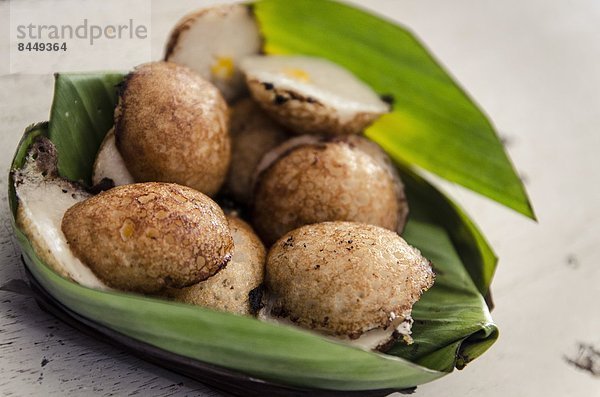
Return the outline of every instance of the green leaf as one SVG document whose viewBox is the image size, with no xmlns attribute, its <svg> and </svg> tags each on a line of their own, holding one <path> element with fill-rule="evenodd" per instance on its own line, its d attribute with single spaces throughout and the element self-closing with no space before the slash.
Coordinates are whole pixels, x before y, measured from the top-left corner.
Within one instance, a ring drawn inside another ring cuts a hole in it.
<svg viewBox="0 0 600 397">
<path fill-rule="evenodd" d="M 83 316 L 131 337 L 184 356 L 226 367 L 268 380 L 299 386 L 343 390 L 361 390 L 383 388 L 406 388 L 434 380 L 482 354 L 496 340 L 497 332 L 481 293 L 476 286 L 472 274 L 494 274 L 489 268 L 490 251 L 483 238 L 465 214 L 423 179 L 405 170 L 404 175 L 412 211 L 404 237 L 433 261 L 437 274 L 436 283 L 414 307 L 414 345 L 397 344 L 387 355 L 359 350 L 300 329 L 264 323 L 254 319 L 126 293 L 99 291 L 83 287 L 60 277 L 40 261 L 28 240 L 15 225 L 16 199 L 12 182 L 9 190 L 14 228 L 28 267 L 43 287 L 68 308 Z M 87 120 L 97 108 L 113 110 L 115 103 L 114 96 L 106 95 L 107 89 L 118 82 L 114 74 L 76 75 L 62 75 L 67 84 L 57 81 L 56 96 L 68 97 L 60 91 L 77 92 L 88 106 L 73 107 L 71 101 L 55 101 L 50 126 L 66 125 L 72 120 Z M 56 143 L 60 142 L 59 155 L 63 162 L 62 175 L 71 178 L 92 167 L 95 152 L 88 156 L 71 150 L 92 150 L 87 146 L 90 141 L 99 142 L 102 138 L 97 128 L 55 128 L 54 132 L 47 131 L 44 124 L 26 132 L 13 162 L 13 169 L 22 166 L 26 149 L 36 135 L 47 135 Z M 105 111 L 100 124 L 108 127 L 112 121 L 112 111 Z M 489 280 L 482 278 L 484 287 L 489 286 Z"/>
<path fill-rule="evenodd" d="M 366 132 L 368 136 L 384 147 L 393 158 L 406 164 L 417 165 L 446 179 L 460 184 L 501 203 L 529 217 L 535 217 L 523 186 L 488 119 L 476 105 L 410 32 L 402 27 L 355 8 L 327 0 L 297 0 L 293 1 L 263 0 L 253 5 L 265 38 L 265 48 L 268 53 L 285 54 L 304 54 L 327 58 L 347 68 L 381 94 L 391 95 L 394 99 L 393 112 L 383 117 Z"/>
<path fill-rule="evenodd" d="M 60 154 L 58 164 L 59 172 L 68 179 L 90 184 L 93 165 L 89 160 L 94 157 L 104 136 L 113 124 L 113 114 L 116 97 L 116 86 L 123 78 L 123 73 L 104 73 L 100 74 L 55 74 L 55 92 L 50 114 L 49 137 L 55 144 Z M 83 135 L 86 139 L 80 139 Z"/>
<path fill-rule="evenodd" d="M 413 345 L 397 344 L 389 353 L 394 354 L 439 371 L 448 371 L 456 366 L 462 368 L 467 361 L 464 356 L 471 360 L 483 353 L 497 338 L 497 328 L 493 323 L 484 299 L 474 286 L 473 281 L 465 270 L 447 234 L 438 225 L 414 219 L 408 223 L 404 236 L 407 241 L 421 249 L 422 253 L 432 261 L 436 274 L 436 282 L 433 289 L 424 294 L 413 310 L 414 325 L 413 330 L 415 343 Z"/>
<path fill-rule="evenodd" d="M 411 217 L 430 222 L 438 222 L 446 229 L 454 247 L 478 290 L 484 297 L 488 294 L 490 285 L 497 265 L 497 258 L 484 236 L 474 223 L 460 207 L 421 177 L 406 167 L 400 166 L 403 180 L 406 186 L 408 199 L 410 205 Z"/>
</svg>

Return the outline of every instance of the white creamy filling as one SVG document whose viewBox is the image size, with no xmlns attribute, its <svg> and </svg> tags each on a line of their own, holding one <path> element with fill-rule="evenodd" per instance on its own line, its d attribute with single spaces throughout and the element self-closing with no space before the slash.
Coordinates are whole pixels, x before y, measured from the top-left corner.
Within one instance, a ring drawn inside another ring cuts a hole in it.
<svg viewBox="0 0 600 397">
<path fill-rule="evenodd" d="M 240 67 L 247 77 L 272 84 L 278 89 L 293 91 L 305 96 L 313 98 L 335 109 L 341 121 L 349 121 L 358 113 L 385 113 L 389 111 L 389 105 L 381 100 L 379 96 L 367 85 L 341 66 L 324 59 L 299 56 L 253 56 L 244 59 Z"/>
<path fill-rule="evenodd" d="M 278 146 L 265 153 L 256 167 L 253 177 L 253 184 L 261 173 L 267 169 L 286 152 L 303 145 L 315 144 L 321 141 L 320 137 L 312 135 L 303 135 L 286 140 Z"/>
<path fill-rule="evenodd" d="M 115 135 L 112 128 L 107 134 L 100 147 L 95 160 L 92 180 L 93 184 L 97 184 L 105 178 L 109 178 L 114 182 L 115 186 L 130 184 L 135 182 L 133 177 L 127 168 L 124 160 L 117 148 Z"/>
<path fill-rule="evenodd" d="M 259 53 L 261 44 L 258 26 L 246 6 L 240 5 L 217 7 L 204 10 L 190 23 L 189 28 L 181 32 L 177 44 L 169 56 L 168 60 L 188 67 L 216 85 L 227 100 L 231 100 L 244 89 L 243 77 L 238 68 L 240 60 L 246 56 Z"/>
<path fill-rule="evenodd" d="M 77 192 L 65 183 L 55 180 L 33 180 L 25 178 L 22 184 L 16 186 L 16 192 L 19 199 L 19 204 L 22 208 L 25 216 L 31 223 L 37 235 L 36 237 L 41 239 L 40 246 L 45 247 L 50 251 L 49 253 L 57 262 L 72 280 L 84 286 L 100 289 L 109 289 L 95 274 L 72 253 L 61 227 L 63 216 L 67 209 L 90 196 L 85 192 Z"/>
<path fill-rule="evenodd" d="M 374 350 L 388 342 L 392 337 L 395 331 L 402 335 L 405 341 L 410 344 L 412 341 L 410 328 L 413 320 L 410 317 L 400 323 L 399 319 L 391 324 L 387 329 L 379 328 L 374 329 L 364 332 L 358 339 L 353 339 L 343 336 L 339 336 L 325 335 L 320 333 L 318 334 L 337 341 L 341 341 L 355 347 L 370 351 Z M 275 317 L 269 314 L 264 309 L 259 312 L 258 318 L 263 321 L 269 322 L 275 324 L 290 326 L 302 328 L 287 318 Z"/>
<path fill-rule="evenodd" d="M 379 328 L 370 330 L 365 332 L 357 339 L 343 338 L 338 338 L 354 346 L 369 350 L 374 350 L 388 342 L 393 336 L 394 332 L 398 332 L 408 344 L 412 343 L 412 338 L 410 337 L 411 331 L 412 320 L 410 317 L 400 322 L 395 320 L 387 329 Z"/>
</svg>

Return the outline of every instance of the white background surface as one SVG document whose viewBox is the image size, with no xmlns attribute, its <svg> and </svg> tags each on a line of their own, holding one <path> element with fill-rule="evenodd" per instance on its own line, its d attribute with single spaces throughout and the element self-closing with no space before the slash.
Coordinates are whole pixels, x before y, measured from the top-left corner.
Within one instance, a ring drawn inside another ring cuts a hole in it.
<svg viewBox="0 0 600 397">
<path fill-rule="evenodd" d="M 412 28 L 488 113 L 506 141 L 510 155 L 524 179 L 539 219 L 537 224 L 462 189 L 446 184 L 447 189 L 472 214 L 501 258 L 493 287 L 496 308 L 493 314 L 502 334 L 493 348 L 462 371 L 417 389 L 417 396 L 600 396 L 600 379 L 569 365 L 564 357 L 576 354 L 578 342 L 592 343 L 600 350 L 600 161 L 597 154 L 600 149 L 600 2 L 593 0 L 565 1 L 519 0 L 384 0 L 367 2 L 369 7 Z M 0 395 L 32 396 L 125 395 L 163 396 L 217 395 L 200 384 L 146 363 L 74 331 L 41 311 L 31 298 L 0 291 Z M 51 75 L 0 75 L 0 190 L 5 192 L 9 161 L 26 124 L 47 119 L 54 84 Z M 180 16 L 197 6 L 215 1 L 153 1 L 152 34 L 153 59 L 160 58 L 167 33 Z M 0 285 L 11 279 L 23 278 L 17 246 L 12 242 L 6 197 L 2 195 L 0 222 Z M 0 13 L 7 12 L 7 1 L 1 1 Z M 65 70 L 77 66 L 65 59 Z M 102 69 L 102 59 L 98 59 L 98 69 Z M 8 55 L 3 47 L 2 60 Z"/>
</svg>

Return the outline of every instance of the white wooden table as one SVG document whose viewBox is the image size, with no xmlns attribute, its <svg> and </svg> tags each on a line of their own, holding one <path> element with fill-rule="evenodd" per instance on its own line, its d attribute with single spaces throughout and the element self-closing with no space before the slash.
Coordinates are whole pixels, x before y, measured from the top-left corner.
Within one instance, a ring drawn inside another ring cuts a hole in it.
<svg viewBox="0 0 600 397">
<path fill-rule="evenodd" d="M 505 139 L 513 161 L 525 180 L 539 219 L 537 224 L 460 188 L 446 184 L 447 190 L 467 208 L 486 234 L 501 258 L 493 288 L 496 307 L 493 315 L 501 330 L 501 337 L 492 349 L 465 369 L 438 381 L 418 388 L 418 396 L 600 396 L 600 377 L 575 367 L 565 359 L 576 355 L 578 343 L 590 344 L 600 351 L 600 128 L 600 2 L 593 0 L 562 1 L 521 0 L 382 0 L 369 2 L 369 8 L 411 27 L 486 110 Z M 158 396 L 221 395 L 196 382 L 154 366 L 79 333 L 41 311 L 31 298 L 0 291 L 0 395 L 28 396 L 131 395 Z M 0 190 L 5 192 L 9 161 L 26 124 L 48 118 L 53 82 L 51 75 L 0 75 Z M 152 5 L 152 56 L 159 59 L 168 30 L 181 15 L 195 6 L 215 2 L 155 0 Z M 23 278 L 18 250 L 12 238 L 6 197 L 2 195 L 0 206 L 0 283 Z M 0 12 L 6 12 L 7 1 L 1 1 Z"/>
</svg>

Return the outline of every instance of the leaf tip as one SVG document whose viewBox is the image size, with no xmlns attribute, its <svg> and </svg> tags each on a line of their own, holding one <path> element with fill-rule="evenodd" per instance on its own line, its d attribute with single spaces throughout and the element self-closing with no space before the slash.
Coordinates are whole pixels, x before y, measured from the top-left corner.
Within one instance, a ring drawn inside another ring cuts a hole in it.
<svg viewBox="0 0 600 397">
<path fill-rule="evenodd" d="M 523 184 L 521 179 L 521 191 L 522 197 L 521 204 L 519 208 L 511 207 L 521 214 L 532 220 L 537 223 L 538 219 L 534 209 L 530 198 Z"/>
</svg>

